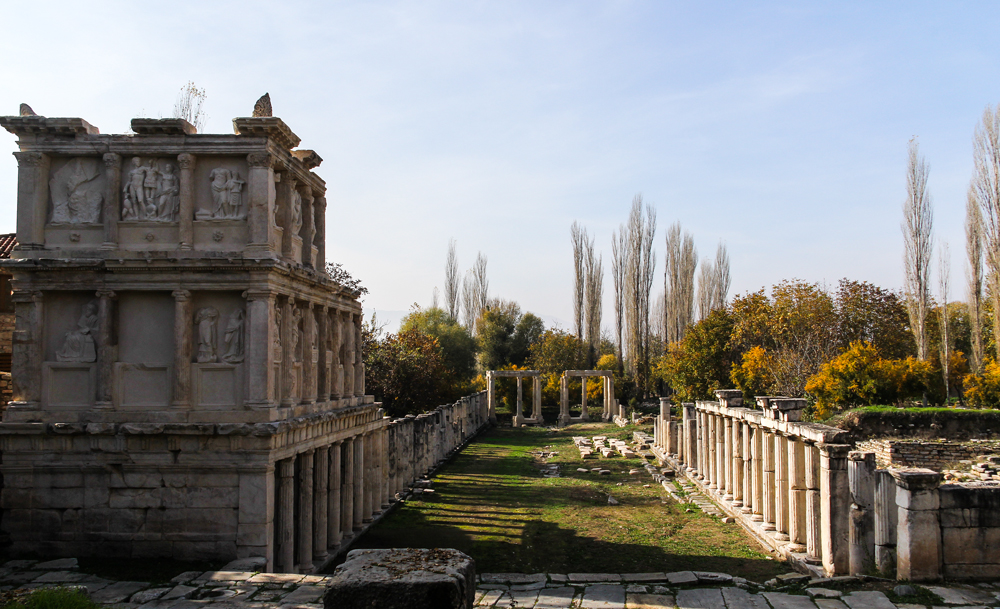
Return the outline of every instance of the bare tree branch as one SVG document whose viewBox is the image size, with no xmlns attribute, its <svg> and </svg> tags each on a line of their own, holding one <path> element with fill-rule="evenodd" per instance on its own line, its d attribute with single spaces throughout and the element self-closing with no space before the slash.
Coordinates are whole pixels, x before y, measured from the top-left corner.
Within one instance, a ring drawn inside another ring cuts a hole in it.
<svg viewBox="0 0 1000 609">
<path fill-rule="evenodd" d="M 457 247 L 455 239 L 450 239 L 445 268 L 445 282 L 444 286 L 445 298 L 445 302 L 449 316 L 456 321 L 459 319 L 460 307 L 460 296 L 461 282 L 459 274 L 457 256 Z"/>
<path fill-rule="evenodd" d="M 909 145 L 909 153 L 907 172 L 907 197 L 904 203 L 902 228 L 905 248 L 904 262 L 907 310 L 917 346 L 918 356 L 922 361 L 928 358 L 928 345 L 926 327 L 926 320 L 930 291 L 929 286 L 931 257 L 933 245 L 932 238 L 933 212 L 929 194 L 927 192 L 928 165 L 919 152 L 918 144 L 914 138 Z"/>
<path fill-rule="evenodd" d="M 971 368 L 974 373 L 981 373 L 983 361 L 983 314 L 982 310 L 983 286 L 983 230 L 981 210 L 974 189 L 971 185 L 967 197 L 965 231 L 966 238 L 967 267 L 967 306 L 970 323 L 971 361 Z"/>
</svg>

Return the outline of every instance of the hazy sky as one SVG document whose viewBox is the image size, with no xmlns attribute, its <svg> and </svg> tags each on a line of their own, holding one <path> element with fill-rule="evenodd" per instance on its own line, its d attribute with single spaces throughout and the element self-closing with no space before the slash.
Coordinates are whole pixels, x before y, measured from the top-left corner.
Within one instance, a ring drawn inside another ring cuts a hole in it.
<svg viewBox="0 0 1000 609">
<path fill-rule="evenodd" d="M 178 91 L 189 79 L 207 90 L 207 132 L 231 132 L 231 117 L 248 116 L 257 97 L 269 91 L 276 114 L 326 160 L 317 171 L 328 183 L 328 259 L 341 262 L 371 290 L 364 304 L 389 320 L 415 302 L 428 305 L 434 287 L 443 285 L 443 265 L 449 239 L 456 238 L 463 272 L 481 250 L 489 258 L 490 291 L 567 328 L 572 316 L 572 255 L 568 231 L 575 219 L 592 231 L 610 269 L 610 238 L 638 192 L 657 209 L 659 261 L 666 226 L 678 219 L 693 235 L 702 258 L 711 258 L 720 239 L 727 243 L 732 260 L 733 295 L 794 277 L 833 284 L 844 276 L 896 289 L 902 285 L 900 224 L 907 142 L 916 135 L 929 164 L 937 241 L 951 243 L 953 299 L 962 294 L 964 201 L 971 170 L 971 135 L 986 105 L 1000 103 L 1000 5 L 984 2 L 784 3 L 550 2 L 492 2 L 80 2 L 10 3 L 3 11 L 8 26 L 0 40 L 0 114 L 15 114 L 23 101 L 45 116 L 81 116 L 107 133 L 121 133 L 134 116 L 170 116 Z M 15 230 L 16 161 L 0 158 L 0 230 Z M 605 326 L 611 325 L 611 277 L 605 278 Z M 15 151 L 15 136 L 0 131 L 5 149 Z M 662 290 L 662 264 L 655 290 Z"/>
</svg>

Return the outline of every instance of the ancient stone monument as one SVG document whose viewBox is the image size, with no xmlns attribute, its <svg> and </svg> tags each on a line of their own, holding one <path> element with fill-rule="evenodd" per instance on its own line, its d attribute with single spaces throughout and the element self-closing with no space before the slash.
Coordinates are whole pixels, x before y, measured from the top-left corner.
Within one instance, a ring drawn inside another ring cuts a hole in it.
<svg viewBox="0 0 1000 609">
<path fill-rule="evenodd" d="M 183 119 L 133 119 L 131 135 L 104 135 L 81 118 L 48 118 L 28 112 L 0 119 L 0 125 L 18 136 L 17 247 L 3 267 L 12 274 L 15 325 L 13 341 L 13 399 L 0 422 L 3 528 L 11 537 L 12 552 L 220 560 L 262 555 L 269 570 L 310 571 L 391 500 L 386 470 L 382 468 L 387 420 L 364 390 L 359 294 L 330 280 L 325 271 L 326 184 L 313 170 L 322 159 L 312 150 L 295 150 L 301 140 L 268 110 L 233 120 L 235 134 L 199 134 Z"/>
</svg>

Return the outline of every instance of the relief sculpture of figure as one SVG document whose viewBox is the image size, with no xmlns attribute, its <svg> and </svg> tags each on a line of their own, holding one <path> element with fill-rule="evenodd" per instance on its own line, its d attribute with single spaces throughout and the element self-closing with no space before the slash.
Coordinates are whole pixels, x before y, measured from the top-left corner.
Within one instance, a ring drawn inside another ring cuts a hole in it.
<svg viewBox="0 0 1000 609">
<path fill-rule="evenodd" d="M 158 177 L 160 173 L 155 166 L 153 159 L 147 159 L 145 167 L 145 173 L 143 183 L 144 201 L 143 212 L 142 214 L 145 219 L 157 219 L 156 200 L 159 182 Z"/>
<path fill-rule="evenodd" d="M 302 338 L 299 326 L 302 318 L 302 312 L 297 308 L 293 309 L 292 317 L 291 350 L 293 357 L 293 361 L 303 361 L 299 350 L 299 346 Z"/>
<path fill-rule="evenodd" d="M 216 322 L 219 315 L 218 311 L 213 307 L 205 307 L 197 311 L 194 322 L 197 326 L 198 332 L 198 352 L 197 359 L 198 363 L 212 363 L 217 361 L 217 337 Z"/>
<path fill-rule="evenodd" d="M 242 190 L 245 183 L 240 177 L 239 173 L 234 171 L 227 183 L 227 191 L 228 189 L 226 216 L 227 218 L 236 219 L 242 218 Z"/>
<path fill-rule="evenodd" d="M 228 169 L 222 168 L 216 168 L 211 171 L 209 177 L 211 181 L 211 187 L 213 206 L 210 218 L 225 218 L 225 211 L 228 207 L 229 191 L 229 182 L 231 178 L 231 173 Z"/>
<path fill-rule="evenodd" d="M 222 358 L 224 362 L 233 364 L 242 362 L 244 359 L 244 311 L 236 308 L 230 316 L 225 332 L 225 341 L 228 348 Z"/>
<path fill-rule="evenodd" d="M 203 220 L 212 219 L 243 219 L 242 200 L 242 192 L 245 181 L 241 179 L 239 172 L 224 168 L 216 168 L 210 172 L 209 177 L 213 204 L 211 210 L 199 210 L 196 214 L 197 219 Z"/>
<path fill-rule="evenodd" d="M 77 329 L 65 333 L 65 338 L 63 346 L 55 355 L 58 362 L 80 362 L 84 363 L 95 362 L 97 358 L 95 344 L 93 337 L 98 328 L 98 308 L 96 302 L 89 302 L 84 308 L 81 316 L 77 324 Z"/>
<path fill-rule="evenodd" d="M 51 220 L 52 224 L 92 224 L 99 222 L 101 205 L 104 198 L 98 179 L 100 174 L 96 159 L 78 157 L 71 160 L 54 173 L 49 185 L 53 205 Z"/>
<path fill-rule="evenodd" d="M 167 163 L 161 175 L 161 179 L 158 193 L 157 214 L 157 218 L 162 221 L 166 221 L 170 222 L 174 221 L 179 210 L 179 184 L 178 177 L 174 172 L 173 164 Z"/>
<path fill-rule="evenodd" d="M 302 207 L 302 196 L 297 190 L 293 189 L 291 196 L 291 230 L 293 235 L 298 235 L 303 224 Z"/>
<path fill-rule="evenodd" d="M 124 190 L 124 198 L 122 216 L 122 220 L 135 220 L 139 219 L 141 211 L 145 209 L 145 204 L 143 186 L 145 171 L 141 164 L 141 159 L 138 157 L 133 157 L 131 161 L 132 168 L 129 173 Z"/>
</svg>

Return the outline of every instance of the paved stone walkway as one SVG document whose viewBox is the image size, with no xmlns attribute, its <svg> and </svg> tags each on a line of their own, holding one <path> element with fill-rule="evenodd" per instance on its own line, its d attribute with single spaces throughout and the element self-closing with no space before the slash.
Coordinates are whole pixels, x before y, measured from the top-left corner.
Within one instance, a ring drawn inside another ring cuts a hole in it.
<svg viewBox="0 0 1000 609">
<path fill-rule="evenodd" d="M 822 586 L 860 584 L 859 578 L 810 579 L 803 591 L 789 593 L 720 573 L 692 572 L 669 573 L 603 574 L 594 573 L 554 574 L 481 574 L 476 596 L 476 607 L 554 609 L 757 609 L 924 609 L 928 607 L 954 609 L 971 609 L 975 607 L 1000 607 L 1000 584 L 955 585 L 948 587 L 926 586 L 929 590 L 942 598 L 944 605 L 894 604 L 880 591 L 842 591 Z"/>
</svg>

